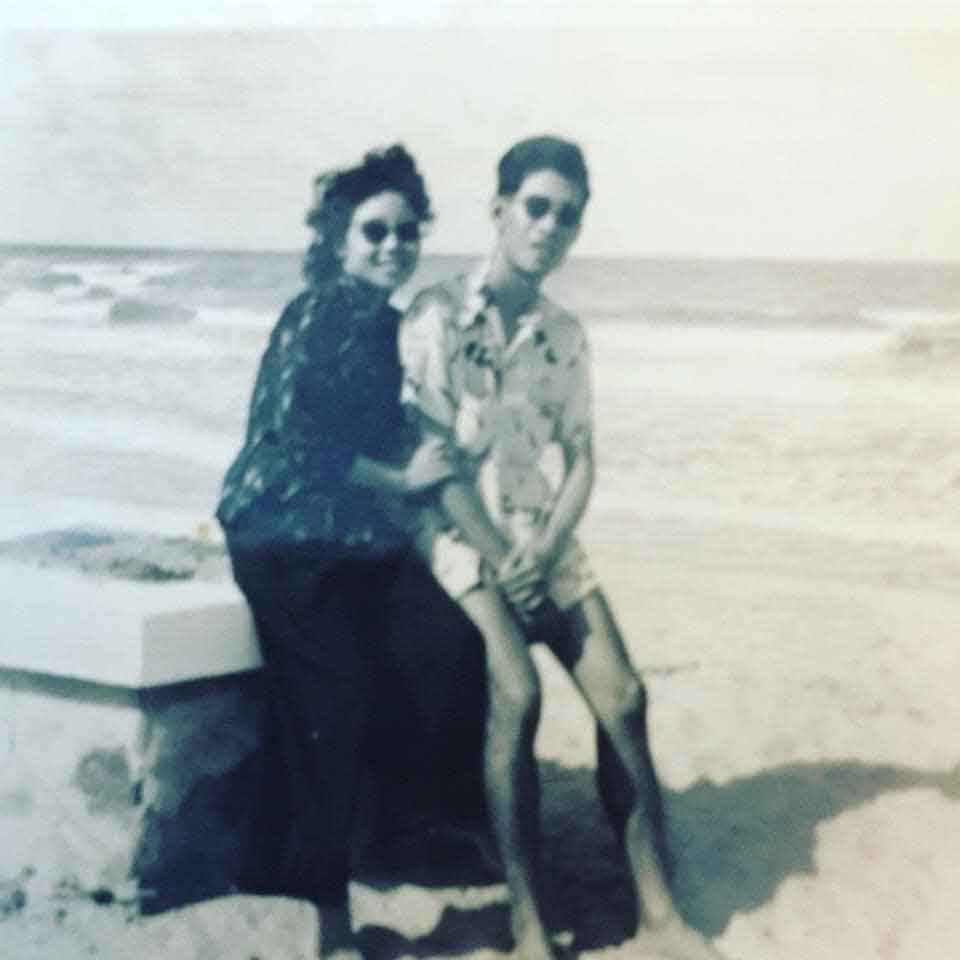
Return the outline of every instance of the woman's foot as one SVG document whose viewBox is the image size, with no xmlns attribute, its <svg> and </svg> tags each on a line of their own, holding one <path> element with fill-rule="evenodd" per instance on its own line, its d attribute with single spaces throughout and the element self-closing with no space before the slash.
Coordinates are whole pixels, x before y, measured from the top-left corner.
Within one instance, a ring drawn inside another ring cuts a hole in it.
<svg viewBox="0 0 960 960">
<path fill-rule="evenodd" d="M 654 926 L 642 926 L 629 944 L 636 949 L 638 957 L 660 960 L 727 960 L 704 936 L 684 922 L 678 915 Z"/>
<path fill-rule="evenodd" d="M 321 947 L 320 957 L 324 960 L 363 960 L 363 956 L 357 946 L 339 948 L 331 952 L 327 952 Z"/>
<path fill-rule="evenodd" d="M 515 946 L 512 956 L 518 960 L 558 960 L 556 952 L 545 929 L 538 921 L 532 920 L 525 922 L 514 916 L 512 925 L 513 929 Z"/>
</svg>

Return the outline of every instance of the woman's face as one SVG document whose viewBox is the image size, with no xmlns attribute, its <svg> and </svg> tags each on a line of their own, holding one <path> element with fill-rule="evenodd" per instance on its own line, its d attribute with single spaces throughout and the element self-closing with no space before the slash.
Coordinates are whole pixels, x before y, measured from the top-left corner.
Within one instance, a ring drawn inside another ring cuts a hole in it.
<svg viewBox="0 0 960 960">
<path fill-rule="evenodd" d="M 420 224 L 405 196 L 397 191 L 387 190 L 371 196 L 356 207 L 339 251 L 344 272 L 359 278 L 380 289 L 392 291 L 407 281 L 416 268 L 420 247 Z"/>
</svg>

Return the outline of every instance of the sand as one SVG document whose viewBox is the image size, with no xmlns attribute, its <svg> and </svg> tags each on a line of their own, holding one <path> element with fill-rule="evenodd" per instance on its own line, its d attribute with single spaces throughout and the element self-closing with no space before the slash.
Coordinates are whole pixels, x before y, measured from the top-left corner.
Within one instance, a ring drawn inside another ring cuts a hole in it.
<svg viewBox="0 0 960 960">
<path fill-rule="evenodd" d="M 960 699 L 953 694 L 960 670 L 960 422 L 955 412 L 958 329 L 947 326 L 899 331 L 633 328 L 610 323 L 593 329 L 600 475 L 583 529 L 635 661 L 650 688 L 653 750 L 666 790 L 680 904 L 690 920 L 738 960 L 945 960 L 960 951 Z M 32 902 L 0 912 L 0 955 L 20 960 L 143 957 L 159 960 L 290 960 L 311 955 L 316 931 L 312 910 L 291 900 L 232 897 L 148 919 L 127 919 L 123 906 L 97 906 L 86 901 Z M 538 742 L 543 777 L 547 907 L 552 926 L 586 960 L 640 957 L 624 938 L 625 874 L 592 788 L 592 724 L 568 682 L 545 653 L 537 652 L 545 687 L 545 710 Z M 388 890 L 355 884 L 353 905 L 372 957 L 455 956 L 495 960 L 507 950 L 502 886 L 422 886 L 401 878 Z"/>
</svg>

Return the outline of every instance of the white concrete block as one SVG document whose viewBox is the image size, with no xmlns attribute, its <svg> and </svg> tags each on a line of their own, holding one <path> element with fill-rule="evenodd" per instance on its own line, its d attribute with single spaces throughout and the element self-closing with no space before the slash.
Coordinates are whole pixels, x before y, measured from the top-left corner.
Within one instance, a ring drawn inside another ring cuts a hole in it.
<svg viewBox="0 0 960 960">
<path fill-rule="evenodd" d="M 258 646 L 244 599 L 232 582 L 199 581 L 144 583 L 0 561 L 0 608 L 5 612 L 0 634 L 0 668 L 63 676 L 115 686 L 137 688 L 228 674 L 260 667 Z"/>
</svg>

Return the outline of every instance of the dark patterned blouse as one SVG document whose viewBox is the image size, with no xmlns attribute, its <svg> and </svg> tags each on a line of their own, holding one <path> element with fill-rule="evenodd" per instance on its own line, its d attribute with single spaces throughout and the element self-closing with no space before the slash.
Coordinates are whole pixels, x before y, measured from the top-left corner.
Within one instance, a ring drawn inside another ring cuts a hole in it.
<svg viewBox="0 0 960 960">
<path fill-rule="evenodd" d="M 273 330 L 259 368 L 250 407 L 245 443 L 225 476 L 217 517 L 231 541 L 251 548 L 324 541 L 381 553 L 399 546 L 405 537 L 380 509 L 373 491 L 350 483 L 345 476 L 357 454 L 396 463 L 406 459 L 415 442 L 399 401 L 402 375 L 397 353 L 398 313 L 359 282 L 346 278 L 323 291 L 307 290 L 288 304 Z"/>
</svg>

